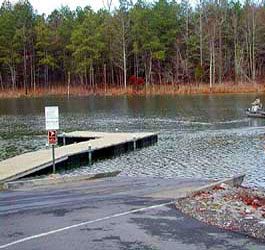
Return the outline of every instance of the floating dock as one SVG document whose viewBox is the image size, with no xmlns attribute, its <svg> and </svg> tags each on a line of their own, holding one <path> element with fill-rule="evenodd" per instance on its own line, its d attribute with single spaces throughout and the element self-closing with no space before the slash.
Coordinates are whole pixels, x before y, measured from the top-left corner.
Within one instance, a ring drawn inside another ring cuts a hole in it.
<svg viewBox="0 0 265 250">
<path fill-rule="evenodd" d="M 87 164 L 92 164 L 93 161 L 109 158 L 118 155 L 155 144 L 158 140 L 158 135 L 154 133 L 109 133 L 86 131 L 78 131 L 70 133 L 66 133 L 58 136 L 58 144 L 62 147 L 57 147 L 55 151 L 55 161 L 56 167 Z M 46 149 L 38 151 L 23 154 L 0 162 L 0 184 L 11 181 L 34 174 L 40 173 L 44 171 L 52 170 L 52 164 L 53 166 L 51 149 Z"/>
</svg>

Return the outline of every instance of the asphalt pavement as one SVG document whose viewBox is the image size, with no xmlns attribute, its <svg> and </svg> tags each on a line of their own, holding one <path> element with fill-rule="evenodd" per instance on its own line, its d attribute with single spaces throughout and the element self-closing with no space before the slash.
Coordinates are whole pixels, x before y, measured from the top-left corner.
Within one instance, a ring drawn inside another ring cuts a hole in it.
<svg viewBox="0 0 265 250">
<path fill-rule="evenodd" d="M 265 249 L 265 243 L 238 233 L 229 232 L 200 222 L 177 211 L 174 204 L 175 199 L 185 192 L 209 183 L 209 180 L 179 178 L 175 179 L 164 179 L 147 177 L 143 178 L 116 177 L 110 178 L 49 186 L 40 188 L 32 188 L 21 190 L 0 192 L 0 249 L 35 250 L 60 249 L 64 250 L 73 249 L 79 250 L 130 249 L 168 249 L 181 250 L 186 249 L 190 250 L 219 249 Z"/>
</svg>

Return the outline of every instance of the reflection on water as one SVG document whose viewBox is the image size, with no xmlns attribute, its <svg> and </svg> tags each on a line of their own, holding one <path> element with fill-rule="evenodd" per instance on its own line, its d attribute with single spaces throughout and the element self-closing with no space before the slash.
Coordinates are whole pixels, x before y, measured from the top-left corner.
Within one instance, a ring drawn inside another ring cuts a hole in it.
<svg viewBox="0 0 265 250">
<path fill-rule="evenodd" d="M 117 130 L 126 132 L 145 131 L 159 133 L 159 141 L 157 145 L 124 155 L 110 160 L 97 162 L 90 167 L 86 166 L 77 169 L 61 173 L 69 175 L 116 170 L 122 170 L 122 174 L 130 176 L 137 175 L 143 176 L 150 175 L 168 178 L 177 177 L 198 177 L 219 178 L 241 173 L 247 173 L 246 183 L 265 187 L 264 162 L 264 129 L 265 119 L 246 118 L 245 110 L 250 102 L 254 99 L 255 95 L 231 95 L 223 96 L 180 96 L 174 97 L 170 96 L 154 97 L 102 97 L 58 98 L 14 99 L 0 100 L 0 161 L 21 153 L 44 148 L 46 143 L 46 135 L 44 119 L 44 106 L 49 105 L 58 105 L 60 110 L 60 125 L 61 131 L 87 130 L 102 131 L 113 131 Z M 260 96 L 261 100 L 265 103 L 265 96 Z"/>
</svg>

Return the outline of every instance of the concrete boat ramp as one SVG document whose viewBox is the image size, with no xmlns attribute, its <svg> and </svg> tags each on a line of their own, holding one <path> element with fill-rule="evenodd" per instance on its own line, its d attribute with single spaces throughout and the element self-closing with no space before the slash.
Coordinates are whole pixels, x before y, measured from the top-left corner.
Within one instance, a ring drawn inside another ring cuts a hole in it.
<svg viewBox="0 0 265 250">
<path fill-rule="evenodd" d="M 68 133 L 58 136 L 58 144 L 63 146 L 56 148 L 55 152 L 56 166 L 67 165 L 89 164 L 93 161 L 106 158 L 111 157 L 155 144 L 157 142 L 158 138 L 157 134 L 153 133 L 109 133 L 86 131 L 75 131 L 77 132 Z M 53 164 L 51 149 L 45 149 L 39 151 L 23 154 L 0 162 L 0 184 L 18 179 L 44 170 L 51 169 Z"/>
</svg>

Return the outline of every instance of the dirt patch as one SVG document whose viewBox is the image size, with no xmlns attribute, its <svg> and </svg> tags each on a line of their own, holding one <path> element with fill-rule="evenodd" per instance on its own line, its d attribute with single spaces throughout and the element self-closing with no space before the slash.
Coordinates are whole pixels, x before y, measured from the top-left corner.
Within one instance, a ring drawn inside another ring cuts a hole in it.
<svg viewBox="0 0 265 250">
<path fill-rule="evenodd" d="M 265 194 L 264 190 L 242 186 L 232 187 L 226 184 L 222 184 L 215 187 L 210 191 L 202 191 L 196 192 L 185 198 L 180 199 L 176 202 L 176 206 L 180 211 L 201 221 L 218 227 L 224 229 L 243 233 L 255 238 L 265 240 Z"/>
</svg>

